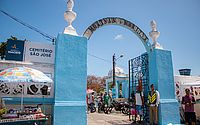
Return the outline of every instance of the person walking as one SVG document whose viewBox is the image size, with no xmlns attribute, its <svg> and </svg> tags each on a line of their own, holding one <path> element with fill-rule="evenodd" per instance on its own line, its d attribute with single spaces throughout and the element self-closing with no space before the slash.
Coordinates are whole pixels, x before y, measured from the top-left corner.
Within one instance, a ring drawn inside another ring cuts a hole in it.
<svg viewBox="0 0 200 125">
<path fill-rule="evenodd" d="M 142 89 L 141 91 L 139 86 L 137 86 L 135 96 L 135 102 L 137 113 L 140 117 L 140 121 L 138 122 L 141 122 L 141 120 L 143 113 L 142 106 L 144 106 L 144 95 Z"/>
<path fill-rule="evenodd" d="M 104 108 L 103 103 L 103 93 L 100 93 L 99 97 L 98 95 L 98 112 L 99 114 L 102 110 L 103 112 L 103 106 Z"/>
<path fill-rule="evenodd" d="M 109 96 L 106 91 L 103 98 L 104 102 L 104 105 L 107 105 L 108 107 Z"/>
<path fill-rule="evenodd" d="M 100 105 L 101 107 L 103 103 L 103 93 L 99 93 L 97 97 L 97 101 L 98 109 Z"/>
<path fill-rule="evenodd" d="M 112 97 L 110 93 L 109 92 L 108 99 L 108 107 L 110 107 L 112 102 Z"/>
<path fill-rule="evenodd" d="M 182 105 L 186 106 L 185 107 L 185 108 L 184 112 L 186 125 L 189 125 L 190 120 L 192 124 L 193 125 L 195 125 L 196 121 L 196 115 L 194 109 L 195 100 L 194 95 L 193 97 L 190 93 L 190 90 L 189 89 L 185 89 L 185 93 L 187 94 L 183 97 L 182 98 Z"/>
<path fill-rule="evenodd" d="M 111 105 L 110 101 L 111 97 L 110 99 L 110 94 L 107 94 L 107 92 L 105 92 L 104 97 L 104 113 L 107 114 L 109 113 L 110 109 L 110 103 Z"/>
<path fill-rule="evenodd" d="M 94 94 L 94 92 L 92 92 L 89 98 L 89 102 L 90 112 L 92 113 L 96 111 L 95 108 L 94 97 L 95 99 Z"/>
<path fill-rule="evenodd" d="M 160 96 L 158 91 L 156 89 L 155 91 L 154 84 L 151 84 L 151 90 L 148 95 L 149 110 L 150 121 L 150 125 L 158 125 L 158 107 L 160 99 Z"/>
</svg>

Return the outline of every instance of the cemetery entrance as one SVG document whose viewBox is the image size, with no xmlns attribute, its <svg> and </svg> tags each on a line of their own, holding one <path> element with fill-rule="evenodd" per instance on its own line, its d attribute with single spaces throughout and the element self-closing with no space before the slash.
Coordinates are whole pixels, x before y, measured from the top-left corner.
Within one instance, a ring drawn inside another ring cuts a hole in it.
<svg viewBox="0 0 200 125">
<path fill-rule="evenodd" d="M 144 121 L 148 122 L 149 118 L 149 114 L 148 107 L 145 102 L 147 102 L 148 98 L 149 86 L 149 71 L 148 66 L 149 68 L 148 58 L 148 54 L 146 53 L 139 56 L 129 60 L 129 93 L 129 99 L 130 111 L 134 109 L 136 109 L 135 102 L 134 104 L 135 100 L 133 99 L 136 99 L 134 95 L 138 92 L 140 93 L 140 96 L 142 96 L 141 92 L 144 96 L 144 104 L 140 110 L 141 114 L 142 114 L 142 119 L 144 119 Z M 137 116 L 130 113 L 129 116 L 129 118 L 133 118 L 134 122 L 135 120 L 136 122 Z M 138 113 L 139 111 L 139 110 L 137 111 Z"/>
</svg>

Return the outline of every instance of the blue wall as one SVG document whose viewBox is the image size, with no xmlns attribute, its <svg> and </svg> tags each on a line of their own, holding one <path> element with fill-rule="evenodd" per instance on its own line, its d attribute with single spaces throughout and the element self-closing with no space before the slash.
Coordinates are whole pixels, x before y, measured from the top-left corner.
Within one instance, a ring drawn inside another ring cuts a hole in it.
<svg viewBox="0 0 200 125">
<path fill-rule="evenodd" d="M 127 80 L 123 81 L 122 82 L 122 94 L 124 98 L 128 98 L 129 96 L 129 85 Z"/>
<path fill-rule="evenodd" d="M 160 90 L 170 90 L 168 91 L 162 91 L 162 93 L 161 98 L 170 99 L 175 99 L 175 94 L 174 81 L 173 68 L 171 52 L 166 50 L 154 49 L 149 55 L 149 62 L 150 70 L 149 68 L 150 80 L 150 84 L 153 83 L 154 83 L 157 89 Z"/>
<path fill-rule="evenodd" d="M 166 50 L 154 49 L 149 54 L 149 68 L 150 84 L 154 84 L 156 89 L 159 91 L 160 95 L 159 115 L 159 124 L 161 125 L 165 125 L 169 123 L 171 123 L 175 124 L 180 123 L 179 108 L 179 106 L 177 100 L 176 101 L 175 96 L 174 80 L 173 69 L 171 52 Z"/>
<path fill-rule="evenodd" d="M 25 97 L 27 98 L 23 98 L 23 104 L 36 104 L 34 105 L 41 104 L 53 104 L 54 100 L 53 98 L 35 98 Z M 21 104 L 21 97 L 3 97 L 5 100 L 5 104 Z"/>
<path fill-rule="evenodd" d="M 78 125 L 86 125 L 87 123 L 86 108 L 86 86 L 87 80 L 86 82 L 87 76 L 87 39 L 83 37 L 74 36 L 65 34 L 59 34 L 57 38 L 56 45 L 55 67 L 55 94 L 54 115 L 54 125 L 73 125 L 71 124 Z"/>
<path fill-rule="evenodd" d="M 176 99 L 162 99 L 160 100 L 159 111 L 159 121 L 160 125 L 166 125 L 170 123 L 178 125 L 180 122 L 179 106 L 179 104 Z"/>
</svg>

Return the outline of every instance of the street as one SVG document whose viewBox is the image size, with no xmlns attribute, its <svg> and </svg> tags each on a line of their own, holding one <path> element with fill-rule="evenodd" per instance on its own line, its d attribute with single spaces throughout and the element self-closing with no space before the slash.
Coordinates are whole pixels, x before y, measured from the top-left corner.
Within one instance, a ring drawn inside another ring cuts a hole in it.
<svg viewBox="0 0 200 125">
<path fill-rule="evenodd" d="M 94 112 L 96 113 L 91 113 L 87 114 L 87 119 L 88 125 L 149 125 L 148 123 L 140 122 L 142 123 L 135 122 L 137 123 L 133 123 L 133 121 L 129 121 L 129 116 L 119 112 L 120 111 L 113 111 L 109 114 L 102 113 Z"/>
<path fill-rule="evenodd" d="M 110 114 L 99 113 L 95 112 L 96 113 L 89 113 L 88 116 L 88 125 L 129 125 L 133 122 L 129 121 L 129 117 L 128 116 L 118 112 L 114 112 Z"/>
</svg>

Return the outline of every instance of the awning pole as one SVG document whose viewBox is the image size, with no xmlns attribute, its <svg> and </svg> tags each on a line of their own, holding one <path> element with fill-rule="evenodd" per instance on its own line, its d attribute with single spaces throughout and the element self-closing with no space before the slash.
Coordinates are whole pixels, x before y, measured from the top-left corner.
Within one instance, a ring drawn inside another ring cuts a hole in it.
<svg viewBox="0 0 200 125">
<path fill-rule="evenodd" d="M 23 110 L 23 102 L 24 90 L 24 82 L 22 85 L 22 89 L 21 102 L 21 108 L 20 109 L 22 113 Z"/>
</svg>

